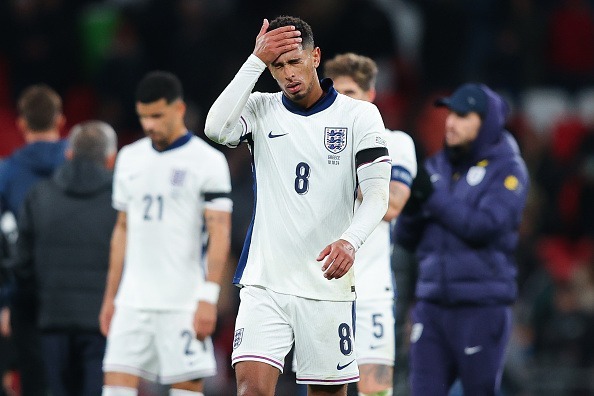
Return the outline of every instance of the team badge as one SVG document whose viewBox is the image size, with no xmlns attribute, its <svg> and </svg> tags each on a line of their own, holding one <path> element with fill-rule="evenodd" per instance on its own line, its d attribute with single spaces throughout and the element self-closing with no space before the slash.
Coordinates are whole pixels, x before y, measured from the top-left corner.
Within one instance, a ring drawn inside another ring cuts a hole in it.
<svg viewBox="0 0 594 396">
<path fill-rule="evenodd" d="M 486 168 L 479 166 L 474 166 L 469 169 L 469 170 L 466 176 L 467 183 L 471 186 L 475 186 L 479 184 L 483 179 L 485 175 L 486 171 Z"/>
<path fill-rule="evenodd" d="M 505 188 L 511 191 L 514 191 L 518 189 L 519 185 L 519 180 L 514 175 L 510 175 L 505 178 L 504 183 Z"/>
<path fill-rule="evenodd" d="M 336 154 L 342 151 L 346 148 L 347 144 L 347 128 L 326 127 L 324 137 L 325 146 L 330 153 Z"/>
<path fill-rule="evenodd" d="M 234 334 L 233 345 L 233 350 L 235 350 L 240 345 L 242 341 L 244 328 L 239 328 L 241 329 L 237 329 Z"/>
<path fill-rule="evenodd" d="M 174 186 L 182 186 L 186 175 L 186 171 L 184 170 L 175 170 L 174 168 L 171 178 L 171 184 Z"/>
</svg>

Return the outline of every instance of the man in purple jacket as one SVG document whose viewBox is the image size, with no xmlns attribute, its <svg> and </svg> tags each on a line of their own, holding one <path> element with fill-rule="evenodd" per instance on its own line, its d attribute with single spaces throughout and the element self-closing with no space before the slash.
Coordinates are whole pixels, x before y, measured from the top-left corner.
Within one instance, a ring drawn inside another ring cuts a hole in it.
<svg viewBox="0 0 594 396">
<path fill-rule="evenodd" d="M 529 180 L 526 167 L 514 138 L 504 128 L 508 108 L 502 98 L 483 84 L 464 84 L 449 97 L 438 100 L 435 105 L 448 107 L 449 111 L 445 126 L 445 148 L 425 161 L 426 173 L 420 168 L 408 206 L 399 219 L 396 232 L 397 241 L 404 247 L 415 251 L 419 266 L 416 287 L 417 302 L 412 313 L 410 364 L 410 380 L 412 395 L 446 395 L 456 379 L 460 379 L 466 395 L 496 395 L 500 386 L 505 351 L 512 325 L 511 305 L 517 297 L 516 268 L 513 257 L 518 240 L 518 230 L 526 200 Z"/>
</svg>

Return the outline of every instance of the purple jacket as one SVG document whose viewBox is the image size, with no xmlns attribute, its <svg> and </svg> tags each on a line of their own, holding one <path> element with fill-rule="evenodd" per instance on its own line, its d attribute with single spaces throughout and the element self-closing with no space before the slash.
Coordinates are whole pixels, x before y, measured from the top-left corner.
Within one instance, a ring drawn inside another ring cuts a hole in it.
<svg viewBox="0 0 594 396">
<path fill-rule="evenodd" d="M 449 161 L 444 149 L 426 160 L 425 165 L 434 187 L 433 193 L 417 214 L 402 214 L 399 218 L 396 229 L 396 240 L 404 246 L 415 250 L 419 266 L 416 293 L 418 299 L 449 305 L 482 305 L 511 304 L 517 296 L 516 269 L 514 255 L 518 240 L 518 231 L 526 201 L 529 182 L 527 171 L 516 142 L 509 132 L 504 129 L 507 107 L 501 97 L 485 86 L 481 86 L 488 98 L 488 108 L 477 138 L 464 160 L 455 166 Z"/>
</svg>

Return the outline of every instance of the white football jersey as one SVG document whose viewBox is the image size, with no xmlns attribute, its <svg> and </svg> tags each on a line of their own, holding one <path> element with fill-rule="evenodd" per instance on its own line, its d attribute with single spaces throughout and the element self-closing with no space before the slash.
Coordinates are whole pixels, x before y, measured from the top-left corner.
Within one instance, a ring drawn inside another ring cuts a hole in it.
<svg viewBox="0 0 594 396">
<path fill-rule="evenodd" d="M 148 137 L 124 147 L 118 154 L 114 175 L 113 208 L 127 213 L 127 233 L 125 261 L 122 279 L 116 297 L 116 304 L 146 309 L 162 309 L 167 310 L 196 309 L 197 293 L 205 278 L 205 262 L 203 258 L 203 214 L 205 207 L 204 194 L 230 193 L 231 188 L 229 170 L 224 155 L 196 136 L 188 134 L 167 150 L 160 152 L 154 149 Z"/>
<path fill-rule="evenodd" d="M 357 252 L 355 258 L 355 273 L 357 296 L 357 300 L 364 300 L 388 298 L 394 298 L 391 264 L 391 223 L 382 220 L 376 228 Z M 414 143 L 411 137 L 403 132 L 386 130 L 383 136 L 386 141 L 392 164 L 392 173 L 391 180 L 402 182 L 410 186 L 417 173 L 417 164 Z"/>
<path fill-rule="evenodd" d="M 340 95 L 323 81 L 328 93 L 311 109 L 304 111 L 285 98 L 282 93 L 252 93 L 242 113 L 243 139 L 249 142 L 252 150 L 255 188 L 255 212 L 233 282 L 242 285 L 257 285 L 282 293 L 320 300 L 349 301 L 355 298 L 353 269 L 340 279 L 326 280 L 321 269 L 323 262 L 315 261 L 323 248 L 338 239 L 349 226 L 353 215 L 357 182 L 355 155 L 364 149 L 385 147 L 383 121 L 375 105 Z"/>
</svg>

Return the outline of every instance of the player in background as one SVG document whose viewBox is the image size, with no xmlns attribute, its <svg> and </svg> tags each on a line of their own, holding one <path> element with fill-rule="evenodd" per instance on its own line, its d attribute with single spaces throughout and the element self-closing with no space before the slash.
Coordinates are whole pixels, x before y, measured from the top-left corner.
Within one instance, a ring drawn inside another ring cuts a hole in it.
<svg viewBox="0 0 594 396">
<path fill-rule="evenodd" d="M 171 385 L 170 396 L 203 396 L 203 377 L 215 375 L 216 367 L 210 334 L 215 330 L 220 283 L 230 247 L 230 223 L 232 204 L 228 196 L 231 188 L 229 170 L 224 155 L 188 131 L 184 123 L 185 106 L 180 80 L 169 72 L 154 71 L 145 76 L 138 85 L 136 93 L 136 110 L 146 137 L 123 148 L 117 156 L 114 178 L 113 205 L 119 213 L 112 237 L 109 274 L 100 319 L 102 332 L 108 337 L 104 365 L 104 396 L 136 396 L 140 377 Z M 206 258 L 203 258 L 202 233 L 205 224 L 209 237 Z"/>
<path fill-rule="evenodd" d="M 346 383 L 356 382 L 359 378 L 353 339 L 355 286 L 352 267 L 356 252 L 386 213 L 389 193 L 390 161 L 382 134 L 385 128 L 378 110 L 373 104 L 338 95 L 330 80 L 319 81 L 316 69 L 321 62 L 321 51 L 315 44 L 310 25 L 297 17 L 281 16 L 270 22 L 265 18 L 257 37 L 254 50 L 233 79 L 213 104 L 206 119 L 206 135 L 214 141 L 234 147 L 245 141 L 252 151 L 256 198 L 254 216 L 234 280 L 241 288 L 241 301 L 236 321 L 232 360 L 236 373 L 239 395 L 273 395 L 279 374 L 283 371 L 285 358 L 294 343 L 298 366 L 296 370 L 298 384 L 308 384 L 309 395 L 346 395 Z M 282 92 L 270 93 L 250 92 L 266 67 L 277 82 Z M 364 198 L 358 211 L 353 216 L 357 177 Z"/>
<path fill-rule="evenodd" d="M 360 395 L 388 396 L 392 394 L 395 353 L 394 316 L 394 301 L 395 293 L 391 268 L 391 223 L 401 212 L 410 195 L 412 182 L 416 175 L 417 166 L 414 142 L 409 135 L 401 131 L 391 131 L 386 129 L 382 136 L 386 141 L 392 164 L 389 205 L 386 215 L 357 253 L 354 267 L 357 292 L 356 317 L 356 340 L 357 360 L 360 372 L 360 380 L 357 385 Z M 338 55 L 324 63 L 324 76 L 332 79 L 336 90 L 340 93 L 356 99 L 373 102 L 376 95 L 375 85 L 378 71 L 376 63 L 370 58 L 352 53 Z M 362 199 L 359 193 L 358 202 Z"/>
</svg>

